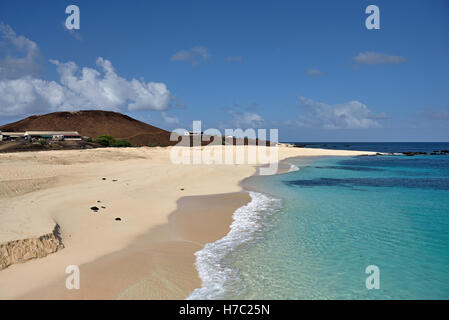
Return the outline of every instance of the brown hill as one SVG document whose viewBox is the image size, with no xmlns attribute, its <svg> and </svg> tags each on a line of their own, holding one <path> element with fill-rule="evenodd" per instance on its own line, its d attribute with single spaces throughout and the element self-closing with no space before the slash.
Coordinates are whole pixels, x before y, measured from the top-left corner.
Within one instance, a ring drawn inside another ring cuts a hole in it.
<svg viewBox="0 0 449 320">
<path fill-rule="evenodd" d="M 0 126 L 0 130 L 5 131 L 25 131 L 29 130 L 42 131 L 78 131 L 82 136 L 86 136 L 95 139 L 99 136 L 106 134 L 118 139 L 124 139 L 129 140 L 134 146 L 163 145 L 171 145 L 176 143 L 170 141 L 170 132 L 150 125 L 127 116 L 116 112 L 97 110 L 87 110 L 85 111 L 63 112 L 58 112 L 42 115 L 35 115 L 16 122 Z"/>
</svg>

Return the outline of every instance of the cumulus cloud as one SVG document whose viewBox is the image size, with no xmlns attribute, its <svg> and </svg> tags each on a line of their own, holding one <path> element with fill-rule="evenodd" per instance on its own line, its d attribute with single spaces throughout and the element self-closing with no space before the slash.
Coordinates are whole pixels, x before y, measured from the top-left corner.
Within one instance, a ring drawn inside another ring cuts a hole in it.
<svg viewBox="0 0 449 320">
<path fill-rule="evenodd" d="M 44 111 L 50 111 L 88 109 L 104 109 L 117 111 L 126 110 L 154 110 L 161 111 L 167 109 L 170 105 L 170 93 L 165 84 L 133 79 L 127 80 L 117 75 L 111 61 L 99 57 L 96 62 L 100 70 L 86 67 L 80 68 L 73 62 L 62 63 L 56 60 L 50 60 L 56 67 L 60 77 L 59 82 L 49 81 L 27 77 L 11 80 L 0 80 L 0 115 L 14 115 L 32 113 Z"/>
<path fill-rule="evenodd" d="M 323 72 L 321 70 L 315 69 L 308 69 L 306 73 L 307 73 L 308 76 L 319 76 L 323 75 Z"/>
<path fill-rule="evenodd" d="M 53 81 L 48 81 L 28 77 L 24 78 L 11 80 L 0 80 L 0 116 L 9 116 L 48 111 L 56 109 L 63 104 L 65 94 L 62 86 Z"/>
<path fill-rule="evenodd" d="M 383 114 L 375 114 L 364 104 L 358 101 L 350 101 L 345 103 L 333 105 L 314 101 L 305 97 L 299 96 L 299 107 L 307 113 L 298 120 L 296 125 L 310 127 L 319 127 L 327 129 L 346 129 L 369 128 L 373 128 L 382 127 L 378 120 L 387 118 L 387 115 Z"/>
<path fill-rule="evenodd" d="M 29 39 L 21 35 L 17 35 L 13 29 L 9 26 L 0 21 L 0 36 L 5 52 L 9 52 L 5 57 L 1 57 L 0 64 L 0 78 L 13 79 L 18 79 L 24 76 L 30 76 L 35 77 L 40 73 L 41 67 L 41 55 L 37 44 Z M 18 54 L 21 56 L 19 57 L 13 56 L 11 53 Z"/>
<path fill-rule="evenodd" d="M 207 48 L 201 46 L 197 46 L 187 50 L 181 50 L 172 55 L 171 60 L 172 61 L 182 61 L 191 63 L 193 67 L 194 66 L 198 65 L 201 61 L 205 61 L 209 59 L 210 55 Z"/>
<path fill-rule="evenodd" d="M 352 59 L 357 63 L 360 64 L 372 64 L 370 65 L 379 64 L 396 64 L 401 63 L 405 61 L 405 58 L 402 56 L 396 56 L 390 55 L 374 52 L 363 52 L 365 53 L 360 53 Z"/>
</svg>

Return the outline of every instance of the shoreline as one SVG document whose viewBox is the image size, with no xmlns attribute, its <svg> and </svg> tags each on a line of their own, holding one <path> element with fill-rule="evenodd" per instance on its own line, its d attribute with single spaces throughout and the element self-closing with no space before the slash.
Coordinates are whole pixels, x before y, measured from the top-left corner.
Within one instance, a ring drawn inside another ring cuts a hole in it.
<svg viewBox="0 0 449 320">
<path fill-rule="evenodd" d="M 232 213 L 250 200 L 248 192 L 242 191 L 233 193 L 213 195 L 183 197 L 179 199 L 177 209 L 171 213 L 166 224 L 156 226 L 138 237 L 124 249 L 109 254 L 87 263 L 79 266 L 82 276 L 80 290 L 67 290 L 63 285 L 65 277 L 58 279 L 51 284 L 20 297 L 20 299 L 185 299 L 192 290 L 202 285 L 195 266 L 195 252 L 202 249 L 206 243 L 213 242 L 224 236 L 229 232 L 232 221 Z M 214 208 L 214 215 L 210 215 L 210 208 Z"/>
<path fill-rule="evenodd" d="M 103 235 L 116 241 L 105 250 L 100 247 L 86 250 L 89 240 L 102 238 L 97 229 L 83 241 L 74 238 L 80 222 L 67 217 L 62 220 L 63 238 L 66 248 L 43 259 L 38 259 L 19 265 L 14 265 L 0 272 L 0 287 L 15 286 L 13 290 L 7 292 L 0 290 L 0 299 L 117 299 L 184 299 L 196 288 L 202 285 L 194 264 L 196 259 L 193 253 L 203 248 L 205 244 L 220 239 L 228 233 L 234 211 L 250 202 L 249 193 L 242 190 L 241 182 L 256 172 L 255 165 L 231 166 L 212 165 L 195 167 L 175 166 L 179 171 L 166 178 L 173 184 L 173 177 L 181 175 L 188 171 L 189 183 L 175 183 L 180 187 L 186 187 L 191 192 L 170 192 L 170 198 L 154 199 L 164 204 L 160 209 L 168 214 L 161 213 L 159 219 L 146 219 L 127 233 L 111 236 L 106 227 Z M 125 168 L 147 165 L 152 170 L 167 166 L 173 169 L 174 164 L 167 164 L 166 149 L 119 152 L 118 158 L 125 158 Z M 354 152 L 327 150 L 288 148 L 280 148 L 279 161 L 287 158 L 301 156 L 349 155 L 374 154 L 370 152 Z M 66 290 L 65 285 L 66 276 L 60 266 L 74 263 L 67 263 L 68 259 L 80 261 L 81 279 L 81 290 Z M 163 155 L 164 166 L 160 167 L 158 162 L 155 169 L 154 162 L 142 162 L 142 159 L 156 158 L 155 154 Z M 205 211 L 213 204 L 221 214 L 209 215 L 201 214 L 201 205 Z M 192 195 L 195 205 L 191 207 L 190 219 L 180 218 L 190 216 L 184 208 Z M 206 218 L 216 227 L 203 230 L 194 229 L 197 225 L 208 226 L 204 222 Z M 120 194 L 122 204 L 119 211 L 123 211 L 129 203 L 126 198 L 129 194 Z M 42 279 L 30 283 L 30 279 L 38 277 L 39 271 L 51 265 L 50 269 L 43 272 Z M 152 183 L 143 180 L 139 187 L 145 190 L 151 189 Z M 124 164 L 112 161 L 111 165 L 115 171 Z M 71 230 L 66 230 L 69 222 L 79 223 Z M 130 161 L 128 152 L 132 155 L 137 152 L 137 157 Z M 139 172 L 133 171 L 133 178 L 138 179 Z M 92 229 L 85 221 L 81 221 L 85 228 Z M 134 209 L 141 208 L 143 203 L 135 204 Z M 166 203 L 175 200 L 175 205 L 171 206 Z M 146 203 L 149 196 L 142 192 Z M 120 182 L 124 177 L 117 175 Z M 93 151 L 100 158 L 99 151 Z M 139 213 L 136 218 L 144 218 Z M 163 196 L 163 190 L 157 196 Z M 33 196 L 33 192 L 24 196 Z M 210 179 L 216 180 L 211 185 Z M 199 223 L 194 223 L 196 216 Z M 80 208 L 78 202 L 75 208 Z M 54 271 L 59 268 L 58 274 Z M 27 271 L 31 273 L 24 276 Z M 55 188 L 60 190 L 61 186 Z"/>
</svg>

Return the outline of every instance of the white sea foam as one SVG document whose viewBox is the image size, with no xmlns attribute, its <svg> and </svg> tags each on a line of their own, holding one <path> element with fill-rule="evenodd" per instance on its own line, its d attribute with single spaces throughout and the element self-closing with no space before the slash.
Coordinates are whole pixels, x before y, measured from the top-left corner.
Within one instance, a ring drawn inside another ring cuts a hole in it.
<svg viewBox="0 0 449 320">
<path fill-rule="evenodd" d="M 290 167 L 288 172 L 291 172 L 300 170 L 299 167 L 293 164 L 288 163 L 290 164 Z"/>
<path fill-rule="evenodd" d="M 281 206 L 281 200 L 269 196 L 261 193 L 254 192 L 250 192 L 251 200 L 248 204 L 236 210 L 233 215 L 233 222 L 230 227 L 230 232 L 223 238 L 213 243 L 209 243 L 201 250 L 195 253 L 196 257 L 196 267 L 202 282 L 202 287 L 195 290 L 186 298 L 190 300 L 199 299 L 221 299 L 226 298 L 229 288 L 233 290 L 242 285 L 237 271 L 231 268 L 224 263 L 225 258 L 238 247 L 254 239 L 256 235 L 264 226 L 264 221 L 268 214 L 276 212 Z"/>
</svg>

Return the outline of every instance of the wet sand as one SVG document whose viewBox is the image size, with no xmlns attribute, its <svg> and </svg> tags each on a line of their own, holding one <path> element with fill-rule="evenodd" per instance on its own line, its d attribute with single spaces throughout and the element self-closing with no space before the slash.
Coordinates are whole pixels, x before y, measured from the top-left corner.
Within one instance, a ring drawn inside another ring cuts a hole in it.
<svg viewBox="0 0 449 320">
<path fill-rule="evenodd" d="M 153 228 L 143 235 L 139 237 L 130 245 L 124 249 L 107 255 L 90 263 L 80 265 L 80 290 L 66 290 L 64 276 L 45 287 L 20 297 L 22 299 L 185 299 L 193 289 L 202 286 L 194 265 L 195 261 L 194 253 L 203 248 L 206 243 L 213 242 L 225 236 L 229 231 L 233 212 L 250 201 L 249 193 L 244 192 L 203 196 L 184 197 L 178 200 L 177 209 L 170 216 L 167 224 Z"/>
</svg>

